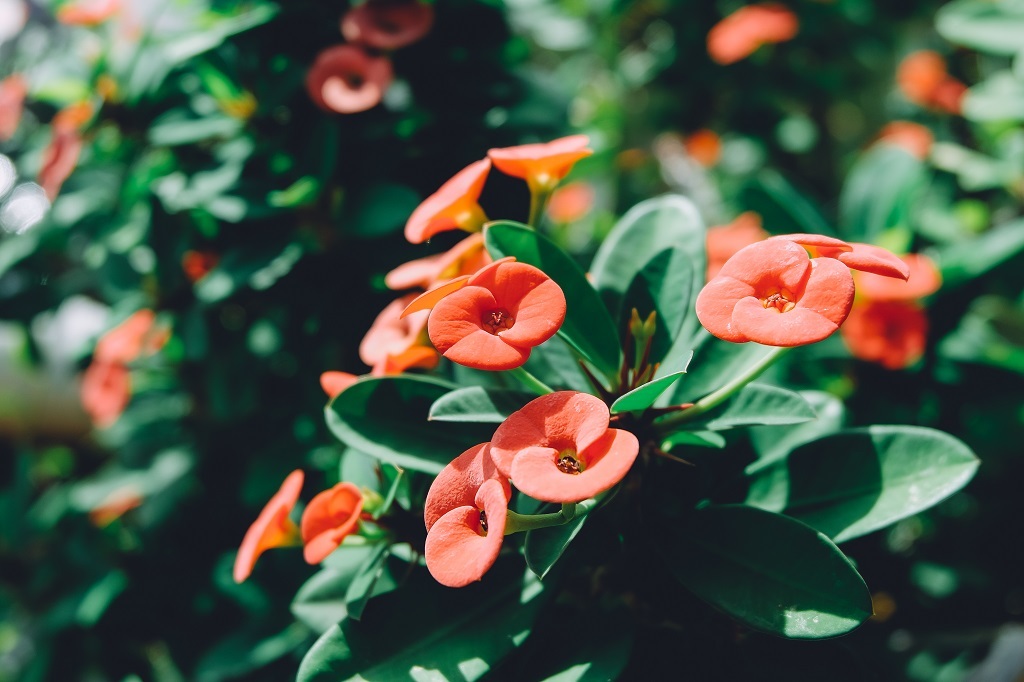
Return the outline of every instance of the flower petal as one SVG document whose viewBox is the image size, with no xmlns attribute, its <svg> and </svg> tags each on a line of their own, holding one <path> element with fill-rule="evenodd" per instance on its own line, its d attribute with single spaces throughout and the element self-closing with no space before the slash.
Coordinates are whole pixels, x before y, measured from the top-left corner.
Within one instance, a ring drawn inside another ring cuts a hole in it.
<svg viewBox="0 0 1024 682">
<path fill-rule="evenodd" d="M 719 274 L 702 289 L 695 302 L 696 314 L 702 325 L 713 335 L 723 340 L 739 344 L 750 340 L 732 326 L 733 311 L 738 301 L 748 298 L 756 302 L 755 289 L 751 284 Z"/>
<path fill-rule="evenodd" d="M 511 488 L 507 479 L 498 472 L 488 452 L 489 443 L 482 443 L 468 449 L 445 467 L 434 480 L 428 491 L 424 507 L 424 522 L 428 531 L 439 518 L 448 512 L 459 507 L 473 505 L 477 492 L 485 481 L 495 479 L 501 484 L 507 500 L 511 498 Z"/>
<path fill-rule="evenodd" d="M 301 533 L 304 544 L 304 557 L 309 564 L 318 564 L 338 547 L 346 536 L 355 530 L 363 504 L 363 495 L 356 484 L 342 482 L 314 497 L 304 510 L 301 521 Z"/>
<path fill-rule="evenodd" d="M 268 549 L 289 544 L 293 536 L 299 534 L 295 524 L 289 520 L 289 514 L 298 500 L 304 480 L 303 470 L 296 470 L 288 475 L 277 492 L 268 502 L 245 534 L 236 556 L 233 573 L 234 580 L 239 584 L 248 578 L 259 556 Z"/>
<path fill-rule="evenodd" d="M 469 165 L 446 182 L 414 210 L 405 227 L 405 236 L 411 243 L 422 243 L 439 232 L 458 228 L 472 230 L 477 229 L 482 223 L 483 213 L 477 203 L 491 166 L 490 160 L 485 158 Z M 463 214 L 467 216 L 472 215 L 472 224 L 464 224 Z"/>
<path fill-rule="evenodd" d="M 845 320 L 853 303 L 854 293 L 854 282 L 849 270 L 833 259 L 821 258 L 812 260 L 812 270 L 806 286 L 796 305 L 796 310 L 804 309 L 811 310 L 839 325 Z"/>
<path fill-rule="evenodd" d="M 521 145 L 512 147 L 488 150 L 488 156 L 499 170 L 508 175 L 524 179 L 529 182 L 556 183 L 563 178 L 577 161 L 593 154 L 593 150 L 587 148 L 590 139 L 585 135 L 573 135 L 546 143 Z"/>
<path fill-rule="evenodd" d="M 468 274 L 451 280 L 419 295 L 408 305 L 401 315 L 403 317 L 420 311 L 432 309 L 439 301 L 453 292 L 457 291 L 467 284 L 470 277 Z"/>
<path fill-rule="evenodd" d="M 485 313 L 498 307 L 497 303 L 490 291 L 482 287 L 466 286 L 446 296 L 435 305 L 428 319 L 427 330 L 431 341 L 439 352 L 444 353 L 462 339 L 478 331 L 483 331 L 482 320 Z"/>
<path fill-rule="evenodd" d="M 424 552 L 427 566 L 432 576 L 440 583 L 450 587 L 462 587 L 479 580 L 490 569 L 500 552 L 503 539 L 507 513 L 507 500 L 499 481 L 487 480 L 481 486 L 472 506 L 458 507 L 446 513 L 433 524 L 427 535 Z M 482 535 L 480 514 L 481 508 L 486 517 L 487 531 Z"/>
<path fill-rule="evenodd" d="M 552 337 L 563 324 L 566 313 L 566 300 L 562 289 L 552 280 L 547 278 L 533 289 L 524 295 L 515 309 L 510 309 L 515 321 L 510 329 L 499 331 L 498 335 L 506 342 L 514 345 L 531 347 L 539 345 Z"/>
<path fill-rule="evenodd" d="M 902 260 L 886 249 L 872 245 L 855 243 L 852 251 L 838 254 L 838 260 L 853 269 L 899 279 L 906 281 L 910 274 L 909 266 Z"/>
<path fill-rule="evenodd" d="M 531 349 L 514 346 L 504 342 L 501 338 L 481 329 L 479 329 L 460 339 L 442 354 L 449 360 L 468 367 L 491 371 L 503 371 L 522 366 L 529 357 Z"/>
<path fill-rule="evenodd" d="M 920 254 L 908 254 L 900 257 L 909 269 L 909 276 L 906 281 L 870 273 L 859 272 L 854 277 L 858 296 L 875 301 L 907 301 L 916 300 L 932 294 L 941 287 L 941 274 L 934 262 L 927 256 Z"/>
<path fill-rule="evenodd" d="M 328 371 L 321 374 L 320 379 L 320 383 L 321 387 L 330 398 L 334 398 L 358 380 L 358 376 L 350 373 L 337 371 Z"/>
<path fill-rule="evenodd" d="M 852 248 L 850 244 L 839 239 L 818 234 L 808 233 L 793 233 L 791 234 L 781 235 L 771 238 L 786 240 L 794 242 L 803 246 L 812 247 L 823 247 L 837 249 L 841 251 L 848 251 Z"/>
<path fill-rule="evenodd" d="M 839 328 L 834 322 L 812 310 L 796 308 L 785 313 L 781 313 L 773 308 L 765 308 L 757 299 L 744 299 L 735 306 L 733 317 L 733 328 L 744 335 L 747 340 L 771 346 L 788 347 L 810 344 L 827 338 Z"/>
<path fill-rule="evenodd" d="M 742 248 L 725 263 L 719 272 L 719 277 L 730 277 L 752 285 L 759 295 L 771 293 L 767 289 L 783 289 L 795 294 L 802 291 L 811 271 L 810 258 L 805 249 L 789 239 L 770 238 Z"/>
</svg>

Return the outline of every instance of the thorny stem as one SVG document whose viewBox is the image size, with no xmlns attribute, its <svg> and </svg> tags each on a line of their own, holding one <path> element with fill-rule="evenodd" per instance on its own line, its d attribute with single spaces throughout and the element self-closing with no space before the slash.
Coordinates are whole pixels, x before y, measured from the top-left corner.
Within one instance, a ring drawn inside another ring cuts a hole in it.
<svg viewBox="0 0 1024 682">
<path fill-rule="evenodd" d="M 522 367 L 518 367 L 507 371 L 511 374 L 523 385 L 539 395 L 552 394 L 555 390 L 551 388 Z"/>
<path fill-rule="evenodd" d="M 518 532 L 522 532 L 542 528 L 563 525 L 574 519 L 576 515 L 576 503 L 565 503 L 559 512 L 533 515 L 519 514 L 511 510 L 507 511 L 504 535 L 508 535 Z"/>
</svg>

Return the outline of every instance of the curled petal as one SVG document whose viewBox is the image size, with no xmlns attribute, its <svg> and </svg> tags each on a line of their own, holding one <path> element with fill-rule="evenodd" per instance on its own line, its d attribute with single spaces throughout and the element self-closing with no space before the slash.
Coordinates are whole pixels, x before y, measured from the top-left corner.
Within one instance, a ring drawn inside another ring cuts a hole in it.
<svg viewBox="0 0 1024 682">
<path fill-rule="evenodd" d="M 307 74 L 306 85 L 311 98 L 317 106 L 326 111 L 345 114 L 365 111 L 377 105 L 393 79 L 393 69 L 388 57 L 371 55 L 357 45 L 345 44 L 327 48 L 319 54 Z"/>
<path fill-rule="evenodd" d="M 444 514 L 431 527 L 427 535 L 425 546 L 425 559 L 431 575 L 440 583 L 450 587 L 462 587 L 479 580 L 490 569 L 500 552 L 503 539 L 507 513 L 507 499 L 500 483 L 493 479 L 484 481 L 476 494 L 473 505 L 458 507 Z M 486 520 L 486 532 L 483 528 L 481 510 Z"/>
<path fill-rule="evenodd" d="M 710 281 L 700 292 L 695 302 L 695 308 L 698 319 L 709 332 L 720 339 L 735 343 L 741 343 L 750 340 L 732 325 L 733 310 L 738 301 L 749 297 L 756 302 L 754 285 L 732 278 L 719 275 Z"/>
<path fill-rule="evenodd" d="M 259 556 L 267 549 L 294 544 L 299 534 L 298 529 L 288 516 L 298 500 L 304 480 L 304 473 L 300 470 L 295 470 L 287 477 L 278 491 L 265 506 L 255 521 L 247 531 L 237 553 L 233 573 L 234 580 L 239 584 L 248 578 Z"/>
<path fill-rule="evenodd" d="M 424 522 L 428 531 L 441 516 L 456 508 L 473 505 L 477 492 L 485 481 L 493 479 L 500 483 L 504 491 L 506 500 L 511 499 L 511 488 L 507 479 L 498 472 L 488 452 L 489 443 L 482 443 L 468 449 L 446 466 L 434 480 L 427 494 L 424 506 Z"/>
<path fill-rule="evenodd" d="M 385 283 L 389 288 L 397 290 L 416 287 L 428 289 L 438 283 L 447 281 L 463 275 L 471 275 L 491 262 L 489 256 L 484 248 L 482 233 L 473 233 L 458 243 L 447 252 L 414 260 L 397 267 L 386 275 Z"/>
<path fill-rule="evenodd" d="M 318 564 L 339 546 L 345 537 L 355 531 L 363 505 L 363 497 L 358 487 L 352 483 L 342 482 L 314 497 L 306 507 L 301 520 L 301 533 L 304 546 L 304 557 L 308 564 Z"/>
<path fill-rule="evenodd" d="M 511 470 L 512 480 L 518 489 L 533 498 L 544 501 L 558 503 L 578 502 L 608 490 L 621 481 L 631 467 L 639 451 L 639 443 L 635 435 L 628 431 L 617 429 L 608 429 L 597 441 L 577 453 L 584 470 L 576 474 L 563 472 L 557 465 L 559 454 L 556 449 L 536 447 L 523 449 L 513 460 Z"/>
<path fill-rule="evenodd" d="M 416 368 L 425 369 L 432 369 L 438 365 L 439 355 L 432 347 L 417 345 L 396 354 L 390 354 L 382 361 L 374 365 L 371 375 L 376 376 L 397 375 L 407 370 Z"/>
<path fill-rule="evenodd" d="M 446 182 L 433 194 L 421 203 L 413 212 L 405 226 L 405 237 L 412 243 L 422 243 L 439 232 L 455 229 L 463 229 L 469 231 L 478 231 L 486 220 L 478 201 L 491 166 L 490 159 L 483 159 L 469 165 Z"/>
<path fill-rule="evenodd" d="M 839 251 L 850 251 L 853 247 L 848 243 L 838 239 L 824 235 L 808 233 L 792 233 L 794 234 L 779 235 L 771 239 L 779 239 L 791 241 L 806 247 L 820 247 L 836 249 Z"/>
<path fill-rule="evenodd" d="M 439 285 L 428 291 L 416 297 L 405 309 L 400 316 L 404 317 L 417 312 L 431 309 L 442 299 L 452 293 L 460 289 L 467 284 L 470 277 L 468 274 L 451 280 L 444 284 Z"/>
<path fill-rule="evenodd" d="M 725 262 L 743 248 L 768 238 L 769 234 L 762 228 L 762 221 L 759 213 L 748 211 L 739 215 L 731 224 L 715 226 L 708 229 L 706 236 L 706 244 L 707 262 L 706 281 L 709 281 L 718 274 Z"/>
<path fill-rule="evenodd" d="M 872 245 L 855 243 L 852 251 L 840 253 L 835 257 L 850 268 L 887 277 L 898 278 L 906 281 L 910 274 L 909 266 L 902 260 L 886 249 Z"/>
<path fill-rule="evenodd" d="M 875 301 L 908 301 L 920 299 L 937 291 L 941 285 L 941 273 L 933 261 L 927 256 L 920 254 L 909 254 L 900 258 L 909 268 L 909 275 L 906 281 L 869 273 L 856 273 L 855 280 L 858 296 Z"/>
</svg>

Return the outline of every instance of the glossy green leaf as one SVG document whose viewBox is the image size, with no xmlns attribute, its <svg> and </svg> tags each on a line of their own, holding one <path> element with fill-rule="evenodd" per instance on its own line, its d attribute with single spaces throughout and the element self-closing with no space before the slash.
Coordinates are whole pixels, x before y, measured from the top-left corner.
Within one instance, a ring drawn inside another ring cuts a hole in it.
<svg viewBox="0 0 1024 682">
<path fill-rule="evenodd" d="M 332 433 L 347 445 L 387 462 L 416 471 L 436 474 L 448 463 L 471 446 L 489 440 L 494 428 L 473 424 L 447 424 L 428 421 L 430 405 L 455 387 L 450 383 L 427 376 L 402 375 L 390 377 L 365 377 L 344 391 L 325 408 L 325 418 Z"/>
<path fill-rule="evenodd" d="M 743 374 L 766 359 L 769 355 L 779 352 L 777 348 L 754 343 L 737 344 L 720 340 L 702 329 L 692 341 L 692 359 L 685 365 L 687 373 L 686 380 L 678 383 L 659 400 L 657 405 L 677 405 L 690 402 L 694 402 L 726 384 L 733 378 Z M 664 374 L 659 370 L 658 377 Z"/>
<path fill-rule="evenodd" d="M 923 162 L 901 148 L 891 145 L 882 145 L 871 148 L 861 155 L 850 172 L 841 192 L 839 200 L 839 219 L 846 239 L 853 241 L 873 243 L 885 232 L 891 228 L 908 225 L 915 202 L 926 186 L 928 178 Z"/>
<path fill-rule="evenodd" d="M 759 171 L 742 193 L 743 205 L 761 215 L 766 225 L 775 226 L 782 232 L 803 232 L 829 235 L 834 234 L 834 228 L 823 216 L 821 210 L 814 205 L 805 194 L 793 186 L 786 178 L 776 171 L 767 168 Z"/>
<path fill-rule="evenodd" d="M 1004 0 L 1000 2 L 985 0 L 957 0 L 943 6 L 936 15 L 936 29 L 946 40 L 955 43 L 993 54 L 1010 56 L 1019 53 L 1024 45 L 1024 3 L 1019 0 Z"/>
<path fill-rule="evenodd" d="M 664 360 L 677 339 L 691 337 L 694 323 L 693 301 L 697 293 L 694 289 L 694 265 L 689 255 L 679 248 L 665 249 L 651 259 L 633 281 L 625 295 L 619 316 L 619 328 L 626 333 L 633 309 L 637 310 L 641 319 L 646 319 L 651 312 L 655 313 L 655 331 L 651 344 L 650 357 Z"/>
<path fill-rule="evenodd" d="M 525 366 L 526 370 L 535 376 L 542 377 L 552 388 L 576 390 L 583 392 L 591 392 L 595 389 L 580 367 L 577 355 L 565 340 L 560 337 L 555 336 L 539 346 L 534 348 Z"/>
<path fill-rule="evenodd" d="M 367 603 L 371 597 L 394 589 L 398 585 L 386 571 L 386 563 L 390 554 L 390 546 L 385 543 L 379 543 L 358 569 L 347 587 L 345 595 L 346 608 L 348 617 L 356 620 L 360 619 Z"/>
<path fill-rule="evenodd" d="M 697 428 L 702 430 L 717 431 L 746 426 L 765 425 L 783 425 L 798 424 L 815 418 L 814 410 L 800 394 L 789 390 L 763 384 L 752 383 L 743 387 L 738 393 L 718 407 L 684 424 L 686 429 Z"/>
<path fill-rule="evenodd" d="M 819 391 L 803 391 L 799 393 L 815 412 L 815 419 L 782 428 L 775 426 L 752 427 L 748 432 L 758 458 L 746 468 L 745 473 L 750 475 L 783 458 L 797 446 L 835 432 L 843 427 L 846 416 L 846 410 L 841 400 L 830 394 Z"/>
<path fill-rule="evenodd" d="M 1024 309 L 1010 301 L 994 296 L 982 296 L 975 300 L 957 328 L 939 344 L 938 353 L 942 358 L 964 363 L 975 363 L 998 367 L 1024 376 Z"/>
<path fill-rule="evenodd" d="M 687 446 L 706 447 L 718 449 L 724 448 L 726 444 L 726 438 L 719 433 L 712 431 L 677 431 L 666 436 L 663 440 L 662 445 L 663 449 L 670 449 L 676 446 Z"/>
<path fill-rule="evenodd" d="M 932 252 L 942 274 L 944 290 L 970 281 L 1018 254 L 1024 249 L 1024 219 L 1018 219 L 992 228 L 973 240 L 946 245 Z"/>
<path fill-rule="evenodd" d="M 480 422 L 501 423 L 511 414 L 519 409 L 536 396 L 520 392 L 486 388 L 477 385 L 451 391 L 440 398 L 431 406 L 428 419 L 435 421 L 462 422 Z"/>
<path fill-rule="evenodd" d="M 455 591 L 437 584 L 423 571 L 418 571 L 401 589 L 376 599 L 361 621 L 345 620 L 326 631 L 307 653 L 299 668 L 297 682 L 340 682 L 344 680 L 376 680 L 421 679 L 467 682 L 481 678 L 526 639 L 537 611 L 543 602 L 543 587 L 532 573 L 521 571 L 521 560 L 496 563 L 481 582 Z"/>
<path fill-rule="evenodd" d="M 485 242 L 489 253 L 495 259 L 510 256 L 541 269 L 561 287 L 567 300 L 566 318 L 558 334 L 590 362 L 610 382 L 615 378 L 621 363 L 621 353 L 618 334 L 612 319 L 594 289 L 587 280 L 583 272 L 569 256 L 550 240 L 529 227 L 509 221 L 498 221 L 485 226 Z"/>
<path fill-rule="evenodd" d="M 349 586 L 361 568 L 383 545 L 345 545 L 330 555 L 322 568 L 305 582 L 299 589 L 291 603 L 291 612 L 301 622 L 318 633 L 322 633 L 348 616 L 348 611 L 346 595 Z"/>
<path fill-rule="evenodd" d="M 609 411 L 613 413 L 636 411 L 642 411 L 652 406 L 659 397 L 687 373 L 683 370 L 654 380 L 638 387 L 621 396 L 612 405 Z"/>
<path fill-rule="evenodd" d="M 963 117 L 976 122 L 999 122 L 1003 121 L 1014 122 L 1024 121 L 1024 83 L 1007 69 L 996 73 L 969 89 L 963 101 Z"/>
<path fill-rule="evenodd" d="M 599 500 L 593 498 L 582 501 L 576 505 L 576 515 L 573 520 L 564 525 L 528 531 L 524 543 L 524 552 L 527 565 L 539 578 L 543 579 L 562 555 L 567 547 L 577 535 L 586 521 L 590 512 L 598 506 Z"/>
<path fill-rule="evenodd" d="M 869 533 L 933 506 L 963 487 L 973 477 L 979 461 L 964 443 L 946 433 L 921 427 L 876 425 L 842 432 L 803 444 L 791 452 L 787 458 L 762 469 L 751 476 L 747 504 L 793 516 L 841 542 Z"/>
<path fill-rule="evenodd" d="M 791 518 L 741 505 L 710 506 L 693 513 L 686 524 L 660 524 L 659 529 L 659 546 L 667 561 L 668 568 L 685 587 L 701 598 L 752 628 L 782 637 L 796 639 L 821 639 L 842 635 L 856 628 L 872 614 L 871 597 L 863 580 L 847 557 L 823 534 Z"/>
</svg>

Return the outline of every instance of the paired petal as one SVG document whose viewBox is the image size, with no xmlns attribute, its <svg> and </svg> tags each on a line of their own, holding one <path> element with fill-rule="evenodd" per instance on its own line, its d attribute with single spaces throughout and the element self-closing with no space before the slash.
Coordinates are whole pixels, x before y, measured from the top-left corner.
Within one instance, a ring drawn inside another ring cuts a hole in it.
<svg viewBox="0 0 1024 682">
<path fill-rule="evenodd" d="M 301 520 L 301 534 L 304 545 L 304 557 L 308 564 L 318 564 L 339 546 L 346 537 L 355 532 L 363 504 L 362 492 L 352 483 L 342 482 L 314 497 L 306 507 Z"/>
<path fill-rule="evenodd" d="M 299 533 L 298 527 L 290 520 L 289 515 L 298 500 L 304 480 L 304 473 L 300 470 L 295 470 L 287 477 L 278 491 L 269 501 L 246 533 L 236 556 L 233 574 L 235 582 L 241 583 L 249 577 L 258 558 L 265 550 L 276 547 L 297 544 Z"/>
<path fill-rule="evenodd" d="M 902 260 L 886 249 L 869 244 L 853 243 L 851 251 L 839 252 L 832 256 L 852 269 L 903 280 L 907 280 L 910 274 L 909 266 Z M 822 256 L 827 255 L 823 251 Z"/>
<path fill-rule="evenodd" d="M 473 504 L 458 507 L 447 512 L 432 524 L 426 538 L 424 553 L 428 569 L 433 577 L 440 583 L 450 587 L 462 587 L 481 579 L 493 564 L 501 550 L 507 513 L 507 497 L 500 483 L 492 478 L 483 482 L 474 497 Z"/>
<path fill-rule="evenodd" d="M 428 532 L 436 521 L 450 511 L 459 507 L 473 505 L 477 492 L 485 481 L 494 479 L 500 483 L 504 491 L 506 500 L 511 499 L 511 488 L 506 477 L 499 473 L 489 453 L 489 443 L 482 443 L 468 449 L 444 468 L 432 483 L 426 497 L 424 508 L 424 520 Z"/>
<path fill-rule="evenodd" d="M 886 276 L 864 272 L 854 274 L 858 296 L 875 301 L 907 301 L 920 299 L 937 291 L 941 285 L 941 274 L 937 266 L 929 257 L 919 254 L 909 254 L 900 258 L 909 270 L 906 281 Z"/>
</svg>

